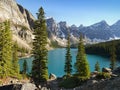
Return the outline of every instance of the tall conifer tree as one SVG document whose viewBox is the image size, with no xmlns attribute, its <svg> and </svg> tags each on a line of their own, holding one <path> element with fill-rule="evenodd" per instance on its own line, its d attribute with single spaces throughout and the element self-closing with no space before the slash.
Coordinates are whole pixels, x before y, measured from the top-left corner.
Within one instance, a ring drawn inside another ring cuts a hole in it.
<svg viewBox="0 0 120 90">
<path fill-rule="evenodd" d="M 110 56 L 111 64 L 110 62 L 110 67 L 113 71 L 116 67 L 116 52 L 115 54 L 116 50 L 115 45 L 113 40 L 112 43 L 112 44 L 110 48 Z"/>
<path fill-rule="evenodd" d="M 37 86 L 41 83 L 47 82 L 46 81 L 48 78 L 48 74 L 47 59 L 47 54 L 48 52 L 46 48 L 47 42 L 47 35 L 46 24 L 45 15 L 44 15 L 45 13 L 42 7 L 41 7 L 38 12 L 37 15 L 38 20 L 35 21 L 35 25 L 34 30 L 35 28 L 34 32 L 35 38 L 33 44 L 33 51 L 34 57 L 32 69 L 32 77 L 34 81 Z"/>
<path fill-rule="evenodd" d="M 12 66 L 13 67 L 12 70 L 13 70 L 15 75 L 18 76 L 20 71 L 19 69 L 18 58 L 18 45 L 16 41 L 13 45 L 13 53 Z"/>
<path fill-rule="evenodd" d="M 95 71 L 96 71 L 100 72 L 100 66 L 98 60 L 95 65 Z"/>
<path fill-rule="evenodd" d="M 12 36 L 10 28 L 10 22 L 8 21 L 4 21 L 6 22 L 0 23 L 0 77 L 4 77 L 2 76 L 6 77 L 10 76 L 12 73 Z"/>
<path fill-rule="evenodd" d="M 66 76 L 69 76 L 67 77 L 71 76 L 72 68 L 71 61 L 72 63 L 72 57 L 70 51 L 70 33 L 68 33 L 68 39 L 67 37 L 68 42 L 67 40 L 66 54 L 65 65 L 64 70 L 66 74 Z"/>
<path fill-rule="evenodd" d="M 76 58 L 75 68 L 76 70 L 76 74 L 78 74 L 78 76 L 82 78 L 82 77 L 85 78 L 89 78 L 90 74 L 90 71 L 88 62 L 86 58 L 85 50 L 83 42 L 83 37 L 81 33 L 78 46 L 78 52 Z"/>
</svg>

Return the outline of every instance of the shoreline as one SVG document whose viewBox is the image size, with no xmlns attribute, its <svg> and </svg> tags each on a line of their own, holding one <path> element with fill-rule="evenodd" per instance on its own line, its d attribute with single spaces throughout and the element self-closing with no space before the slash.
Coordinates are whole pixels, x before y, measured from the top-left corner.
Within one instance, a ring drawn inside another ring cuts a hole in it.
<svg viewBox="0 0 120 90">
<path fill-rule="evenodd" d="M 18 59 L 22 59 L 32 57 L 34 55 L 32 54 L 27 54 L 29 55 L 22 56 L 18 56 Z"/>
</svg>

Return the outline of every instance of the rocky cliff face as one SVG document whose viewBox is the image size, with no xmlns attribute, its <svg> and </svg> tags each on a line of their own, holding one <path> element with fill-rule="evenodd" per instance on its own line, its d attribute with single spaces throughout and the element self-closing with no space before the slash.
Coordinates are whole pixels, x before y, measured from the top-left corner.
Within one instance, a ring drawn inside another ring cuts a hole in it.
<svg viewBox="0 0 120 90">
<path fill-rule="evenodd" d="M 17 41 L 18 42 L 20 46 L 25 47 L 30 49 L 31 48 L 29 44 L 31 43 L 33 35 L 32 34 L 33 27 L 33 23 L 35 19 L 30 12 L 25 9 L 21 6 L 17 4 L 15 0 L 0 0 L 0 22 L 7 20 L 10 20 L 11 24 L 11 29 L 13 33 L 13 40 Z"/>
<path fill-rule="evenodd" d="M 50 41 L 55 42 L 59 45 L 65 47 L 67 42 L 68 31 L 70 31 L 70 27 L 68 26 L 66 22 L 61 22 L 57 23 L 53 18 L 48 18 L 47 20 L 46 18 L 47 25 L 48 37 Z M 71 39 L 71 44 L 75 44 L 78 43 L 78 37 L 74 36 L 71 32 L 70 35 L 71 33 L 70 41 Z"/>
</svg>

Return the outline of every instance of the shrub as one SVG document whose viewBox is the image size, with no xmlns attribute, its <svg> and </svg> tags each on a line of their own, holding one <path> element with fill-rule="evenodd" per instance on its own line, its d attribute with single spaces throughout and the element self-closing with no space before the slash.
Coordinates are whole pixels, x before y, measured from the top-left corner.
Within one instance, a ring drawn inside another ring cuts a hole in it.
<svg viewBox="0 0 120 90">
<path fill-rule="evenodd" d="M 61 87 L 68 88 L 66 89 L 70 88 L 73 88 L 81 85 L 86 82 L 87 79 L 88 81 L 88 78 L 78 76 L 76 73 L 75 75 L 68 78 L 67 79 L 64 75 L 62 82 L 58 85 Z"/>
<path fill-rule="evenodd" d="M 99 73 L 96 77 L 98 79 L 104 79 L 111 78 L 110 73 L 109 73 L 101 72 L 103 73 Z"/>
<path fill-rule="evenodd" d="M 76 87 L 78 83 L 77 84 L 78 80 L 79 79 L 72 77 L 64 79 L 63 80 L 59 85 L 61 87 L 68 88 L 66 89 L 71 88 L 72 88 Z"/>
<path fill-rule="evenodd" d="M 2 85 L 2 80 L 0 80 L 0 85 Z"/>
</svg>

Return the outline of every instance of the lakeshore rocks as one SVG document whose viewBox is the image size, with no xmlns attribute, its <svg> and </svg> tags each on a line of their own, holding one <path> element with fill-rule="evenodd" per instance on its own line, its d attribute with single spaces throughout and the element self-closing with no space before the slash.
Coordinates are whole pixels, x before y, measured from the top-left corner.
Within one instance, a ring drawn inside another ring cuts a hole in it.
<svg viewBox="0 0 120 90">
<path fill-rule="evenodd" d="M 111 69 L 109 68 L 102 68 L 102 72 L 111 73 Z"/>
<path fill-rule="evenodd" d="M 57 76 L 55 74 L 51 73 L 50 74 L 49 79 L 53 80 L 57 79 Z"/>
<path fill-rule="evenodd" d="M 20 90 L 33 90 L 37 89 L 35 85 L 35 84 L 30 83 L 27 83 L 23 84 Z"/>
<path fill-rule="evenodd" d="M 120 75 L 120 67 L 117 67 L 114 71 L 113 69 L 113 74 Z"/>
<path fill-rule="evenodd" d="M 12 84 L 10 85 L 0 86 L 0 90 L 21 90 L 22 85 L 20 84 Z"/>
</svg>

